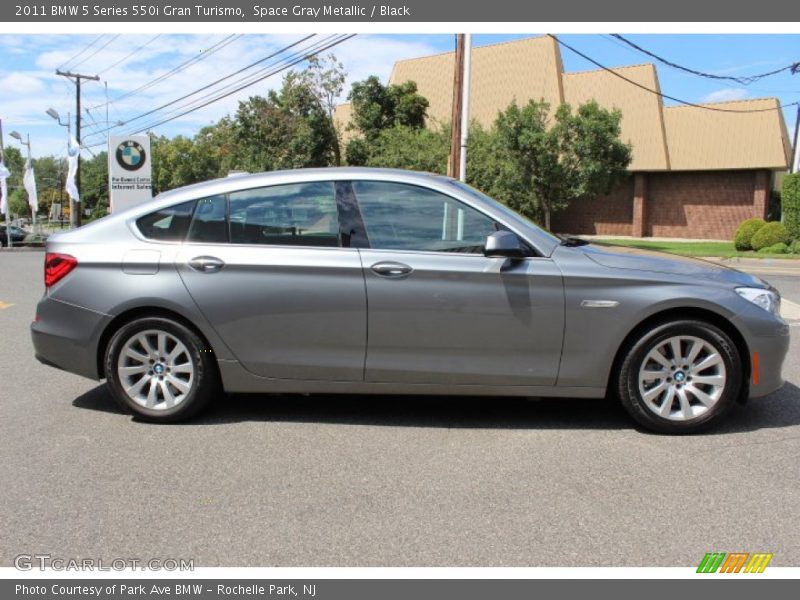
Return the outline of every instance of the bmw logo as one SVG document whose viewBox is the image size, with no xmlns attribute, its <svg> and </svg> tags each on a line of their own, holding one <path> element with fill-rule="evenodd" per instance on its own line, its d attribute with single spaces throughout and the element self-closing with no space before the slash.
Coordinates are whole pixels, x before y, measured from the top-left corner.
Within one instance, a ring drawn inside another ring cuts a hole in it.
<svg viewBox="0 0 800 600">
<path fill-rule="evenodd" d="M 685 373 L 682 371 L 677 371 L 674 376 L 675 380 L 680 383 L 684 381 L 686 377 Z"/>
<path fill-rule="evenodd" d="M 116 159 L 118 164 L 124 169 L 129 171 L 133 171 L 137 170 L 143 166 L 146 160 L 146 154 L 142 145 L 132 140 L 128 140 L 118 145 L 116 151 Z"/>
</svg>

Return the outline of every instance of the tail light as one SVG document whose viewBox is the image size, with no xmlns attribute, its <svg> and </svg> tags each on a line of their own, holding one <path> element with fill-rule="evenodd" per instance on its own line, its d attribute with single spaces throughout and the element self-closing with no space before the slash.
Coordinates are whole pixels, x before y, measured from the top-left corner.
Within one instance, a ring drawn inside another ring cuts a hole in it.
<svg viewBox="0 0 800 600">
<path fill-rule="evenodd" d="M 76 267 L 78 263 L 77 259 L 71 255 L 58 253 L 46 253 L 45 259 L 44 278 L 46 287 L 50 287 L 62 279 Z"/>
</svg>

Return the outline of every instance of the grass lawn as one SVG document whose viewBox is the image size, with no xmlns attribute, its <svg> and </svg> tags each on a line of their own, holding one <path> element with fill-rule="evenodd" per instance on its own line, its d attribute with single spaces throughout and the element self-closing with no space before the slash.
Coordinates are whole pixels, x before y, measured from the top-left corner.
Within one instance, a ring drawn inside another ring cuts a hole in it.
<svg viewBox="0 0 800 600">
<path fill-rule="evenodd" d="M 592 241 L 602 244 L 618 245 L 665 252 L 687 256 L 732 258 L 730 257 L 799 259 L 800 255 L 782 254 L 762 254 L 752 251 L 737 251 L 732 242 L 684 241 L 653 241 L 634 239 L 604 239 Z"/>
</svg>

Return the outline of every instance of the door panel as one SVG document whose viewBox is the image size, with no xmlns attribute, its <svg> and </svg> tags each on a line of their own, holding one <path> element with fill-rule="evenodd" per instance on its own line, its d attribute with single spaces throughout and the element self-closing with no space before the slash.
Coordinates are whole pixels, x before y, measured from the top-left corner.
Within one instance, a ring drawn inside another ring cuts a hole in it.
<svg viewBox="0 0 800 600">
<path fill-rule="evenodd" d="M 363 273 L 357 249 L 344 248 L 312 248 L 185 243 L 179 254 L 177 268 L 187 288 L 203 313 L 243 366 L 256 375 L 273 378 L 362 381 L 366 341 L 366 299 Z"/>
<path fill-rule="evenodd" d="M 516 260 L 447 253 L 405 252 L 401 250 L 367 250 L 361 249 L 368 297 L 368 345 L 365 376 L 367 382 L 506 385 L 555 385 L 558 373 L 564 326 L 564 297 L 561 273 L 551 260 L 543 258 Z"/>
</svg>

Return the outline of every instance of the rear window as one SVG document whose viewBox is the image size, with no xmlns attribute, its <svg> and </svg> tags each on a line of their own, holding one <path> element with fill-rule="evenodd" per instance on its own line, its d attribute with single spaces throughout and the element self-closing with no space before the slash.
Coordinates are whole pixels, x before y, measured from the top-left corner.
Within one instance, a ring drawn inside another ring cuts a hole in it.
<svg viewBox="0 0 800 600">
<path fill-rule="evenodd" d="M 183 241 L 188 230 L 195 204 L 194 200 L 164 208 L 139 218 L 136 222 L 137 227 L 145 238 L 160 241 Z"/>
</svg>

